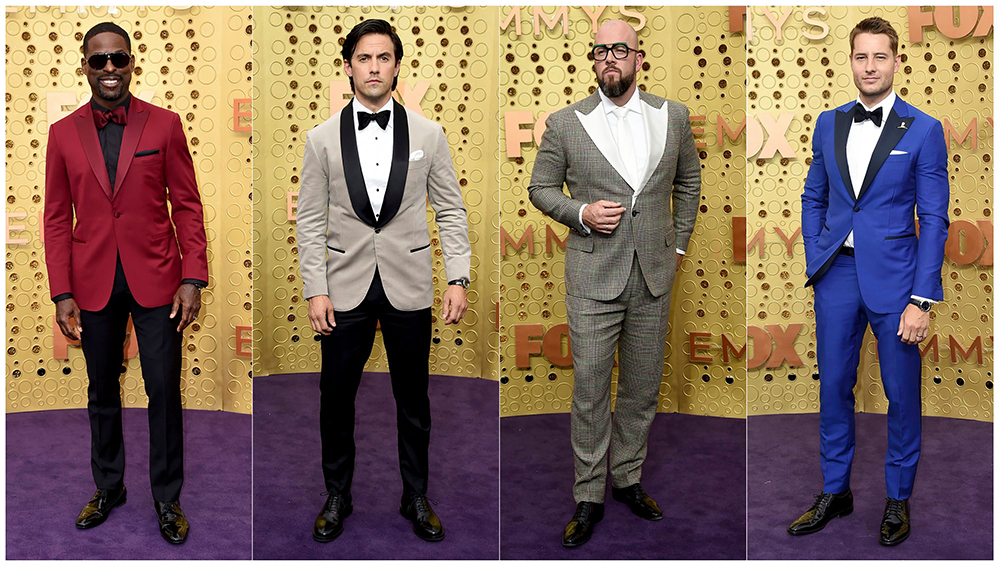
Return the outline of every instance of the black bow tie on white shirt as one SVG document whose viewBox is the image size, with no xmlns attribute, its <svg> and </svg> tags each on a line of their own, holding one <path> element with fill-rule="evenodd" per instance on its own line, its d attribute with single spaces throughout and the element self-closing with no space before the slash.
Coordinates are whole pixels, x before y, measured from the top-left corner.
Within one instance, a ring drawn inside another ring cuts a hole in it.
<svg viewBox="0 0 1000 567">
<path fill-rule="evenodd" d="M 872 111 L 867 111 L 861 103 L 856 103 L 854 118 L 854 123 L 860 123 L 870 119 L 877 127 L 880 127 L 882 123 L 882 115 L 883 117 L 882 106 Z"/>
<path fill-rule="evenodd" d="M 377 113 L 371 113 L 359 111 L 357 113 L 359 125 L 359 130 L 363 130 L 374 120 L 384 131 L 386 128 L 390 118 L 390 110 L 384 110 Z"/>
</svg>

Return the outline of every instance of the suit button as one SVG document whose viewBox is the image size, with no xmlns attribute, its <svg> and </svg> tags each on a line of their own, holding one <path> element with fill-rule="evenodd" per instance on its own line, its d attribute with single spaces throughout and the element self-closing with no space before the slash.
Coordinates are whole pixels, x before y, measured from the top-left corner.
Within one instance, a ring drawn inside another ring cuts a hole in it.
<svg viewBox="0 0 1000 567">
<path fill-rule="evenodd" d="M 377 234 L 381 233 L 380 232 L 380 228 L 377 228 L 373 231 Z"/>
<path fill-rule="evenodd" d="M 115 212 L 114 215 L 115 218 L 120 218 L 121 214 L 120 212 Z"/>
<path fill-rule="evenodd" d="M 639 212 L 640 211 L 633 210 L 632 212 L 632 216 L 634 217 L 638 216 Z"/>
<path fill-rule="evenodd" d="M 860 207 L 856 207 L 852 210 L 854 210 L 854 212 L 859 212 L 861 210 Z"/>
</svg>

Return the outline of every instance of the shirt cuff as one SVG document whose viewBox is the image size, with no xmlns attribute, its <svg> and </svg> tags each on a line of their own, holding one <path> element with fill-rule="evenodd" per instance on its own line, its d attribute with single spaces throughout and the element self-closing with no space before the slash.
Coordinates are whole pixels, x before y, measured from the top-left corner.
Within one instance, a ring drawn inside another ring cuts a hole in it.
<svg viewBox="0 0 1000 567">
<path fill-rule="evenodd" d="M 681 255 L 685 255 L 686 253 L 685 251 L 678 248 L 676 248 L 676 253 Z"/>
<path fill-rule="evenodd" d="M 579 224 L 582 228 L 585 235 L 589 235 L 591 232 L 590 228 L 583 223 L 583 212 L 587 205 L 588 204 L 583 204 L 579 210 L 578 219 L 579 217 Z"/>
<path fill-rule="evenodd" d="M 67 299 L 73 298 L 73 294 L 71 293 L 62 293 L 52 298 L 53 303 L 57 303 L 60 301 Z"/>
<path fill-rule="evenodd" d="M 911 299 L 914 299 L 918 301 L 926 301 L 931 303 L 932 305 L 938 303 L 936 302 L 938 301 L 929 299 L 914 295 L 911 295 Z"/>
<path fill-rule="evenodd" d="M 207 288 L 208 282 L 198 279 L 190 278 L 182 279 L 182 284 L 191 284 L 196 286 L 200 289 Z"/>
</svg>

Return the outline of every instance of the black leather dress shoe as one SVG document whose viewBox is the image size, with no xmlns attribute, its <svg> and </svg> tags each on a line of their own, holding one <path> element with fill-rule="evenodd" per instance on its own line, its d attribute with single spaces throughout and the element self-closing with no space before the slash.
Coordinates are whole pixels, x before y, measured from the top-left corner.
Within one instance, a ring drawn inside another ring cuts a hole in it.
<svg viewBox="0 0 1000 567">
<path fill-rule="evenodd" d="M 79 515 L 76 521 L 76 528 L 81 529 L 87 529 L 95 527 L 103 523 L 107 518 L 113 509 L 126 503 L 126 490 L 123 486 L 121 489 L 97 489 L 95 495 L 85 506 Z"/>
<path fill-rule="evenodd" d="M 646 494 L 639 483 L 623 488 L 618 488 L 612 487 L 612 496 L 614 500 L 627 504 L 633 514 L 641 518 L 654 521 L 663 519 L 662 512 L 654 500 Z"/>
<path fill-rule="evenodd" d="M 438 517 L 432 508 L 429 499 L 424 495 L 416 495 L 411 497 L 404 497 L 400 507 L 400 512 L 403 517 L 411 521 L 415 535 L 428 542 L 437 542 L 442 540 L 445 534 L 443 527 Z"/>
<path fill-rule="evenodd" d="M 181 544 L 185 542 L 187 538 L 189 530 L 189 525 L 178 501 L 156 501 L 155 506 L 158 518 L 161 536 L 168 542 L 172 544 Z"/>
<path fill-rule="evenodd" d="M 897 545 L 908 538 L 910 534 L 910 516 L 909 512 L 908 499 L 900 500 L 886 498 L 886 505 L 880 529 L 879 544 L 886 546 L 892 546 Z"/>
<path fill-rule="evenodd" d="M 572 519 L 569 524 L 565 527 L 562 543 L 564 547 L 574 547 L 579 546 L 587 542 L 591 537 L 594 525 L 601 521 L 604 516 L 604 503 L 580 502 Z"/>
<path fill-rule="evenodd" d="M 328 497 L 314 524 L 313 537 L 315 541 L 323 543 L 331 542 L 343 533 L 343 521 L 353 512 L 353 504 L 349 494 L 346 498 L 337 493 L 327 493 Z"/>
<path fill-rule="evenodd" d="M 820 531 L 832 518 L 847 516 L 853 512 L 853 496 L 849 488 L 846 492 L 840 494 L 824 493 L 815 496 L 816 500 L 812 507 L 804 514 L 790 525 L 787 530 L 790 535 L 805 535 Z"/>
</svg>

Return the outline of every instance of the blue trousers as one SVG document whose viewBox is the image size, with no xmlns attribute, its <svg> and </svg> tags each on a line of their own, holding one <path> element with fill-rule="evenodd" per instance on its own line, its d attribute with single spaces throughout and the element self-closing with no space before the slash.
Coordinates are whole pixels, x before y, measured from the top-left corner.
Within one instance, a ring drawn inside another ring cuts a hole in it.
<svg viewBox="0 0 1000 567">
<path fill-rule="evenodd" d="M 876 339 L 883 387 L 889 401 L 888 418 L 888 448 L 885 461 L 885 477 L 887 496 L 896 499 L 905 499 L 911 496 L 920 450 L 921 420 L 921 360 L 918 346 L 904 344 L 897 335 L 901 312 L 882 314 L 873 312 L 866 307 L 860 291 L 854 257 L 839 255 L 825 275 L 814 284 L 818 362 L 820 377 L 820 417 L 821 465 L 824 481 L 823 492 L 840 493 L 850 488 L 850 476 L 855 447 L 855 399 L 853 388 L 856 384 L 860 353 L 866 327 L 870 325 Z"/>
</svg>

